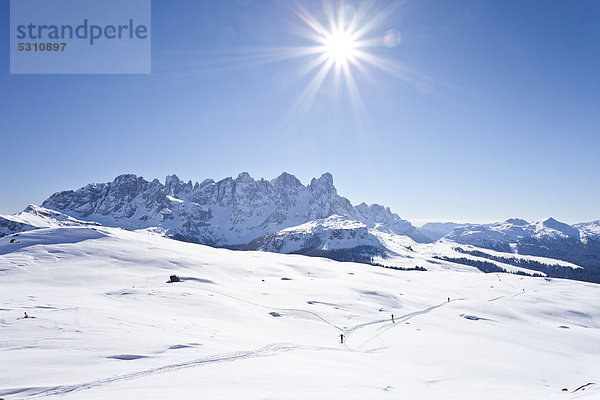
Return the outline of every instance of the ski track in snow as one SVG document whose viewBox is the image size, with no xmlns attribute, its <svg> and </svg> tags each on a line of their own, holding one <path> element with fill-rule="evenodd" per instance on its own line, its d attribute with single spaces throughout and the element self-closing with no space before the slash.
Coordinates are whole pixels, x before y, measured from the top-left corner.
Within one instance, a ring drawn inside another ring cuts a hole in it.
<svg viewBox="0 0 600 400">
<path fill-rule="evenodd" d="M 396 323 L 392 323 L 388 325 L 382 327 L 378 329 L 376 334 L 360 344 L 357 348 L 360 348 L 377 338 L 386 331 L 396 327 L 403 326 L 399 323 L 407 321 L 417 316 L 423 315 L 450 303 L 451 302 L 467 300 L 464 298 L 451 300 L 450 302 L 446 301 L 434 306 L 429 307 L 425 309 L 418 311 L 411 312 L 395 318 Z M 358 327 L 362 327 L 370 325 L 377 323 L 376 321 L 368 323 L 359 325 Z M 387 319 L 378 322 L 388 322 L 391 320 Z M 358 328 L 356 327 L 351 330 L 350 334 Z M 388 347 L 383 343 L 384 348 Z"/>
<path fill-rule="evenodd" d="M 222 354 L 185 362 L 177 363 L 126 374 L 96 380 L 79 384 L 58 386 L 44 390 L 28 397 L 35 398 L 64 395 L 75 392 L 89 389 L 112 383 L 142 378 L 151 375 L 180 369 L 193 367 L 201 365 L 232 361 L 254 357 L 258 357 L 271 356 L 283 352 L 289 351 L 298 347 L 292 344 L 278 343 L 280 344 L 270 344 L 255 350 L 235 352 Z"/>
<path fill-rule="evenodd" d="M 493 302 L 502 299 L 510 297 L 516 297 L 521 295 L 525 293 L 526 292 L 520 292 L 518 293 L 513 295 L 509 295 L 499 296 L 495 298 L 488 300 L 488 302 Z"/>
<path fill-rule="evenodd" d="M 348 329 L 344 329 L 337 326 L 316 313 L 309 310 L 277 308 L 266 306 L 215 291 L 210 292 L 260 307 L 273 310 L 309 313 L 325 323 L 345 333 L 345 339 L 342 348 L 336 347 L 325 347 L 301 345 L 297 345 L 290 343 L 275 343 L 266 345 L 258 349 L 220 354 L 185 362 L 176 363 L 121 375 L 114 376 L 78 384 L 57 386 L 49 388 L 45 388 L 41 391 L 28 396 L 28 398 L 37 398 L 66 395 L 77 392 L 103 386 L 112 383 L 143 378 L 151 375 L 164 373 L 185 368 L 190 368 L 210 364 L 234 361 L 258 357 L 268 357 L 295 350 L 332 351 L 345 351 L 371 353 L 389 348 L 383 341 L 381 346 L 365 351 L 358 350 L 369 342 L 377 338 L 386 331 L 392 328 L 400 326 L 400 322 L 404 322 L 417 316 L 423 315 L 450 303 L 446 301 L 427 308 L 402 315 L 396 318 L 396 323 L 391 323 L 390 319 L 380 319 L 356 325 Z M 390 322 L 390 324 L 377 330 L 375 334 L 355 348 L 348 346 L 347 340 L 350 335 L 360 329 L 385 322 Z M 465 298 L 451 300 L 450 302 L 466 300 Z"/>
<path fill-rule="evenodd" d="M 84 383 L 72 385 L 64 385 L 46 388 L 39 392 L 28 396 L 28 398 L 37 398 L 53 396 L 67 395 L 71 393 L 98 387 L 117 382 L 125 381 L 142 378 L 156 374 L 164 373 L 176 370 L 210 364 L 235 361 L 245 359 L 260 357 L 268 357 L 294 350 L 310 350 L 319 351 L 323 350 L 334 351 L 343 351 L 343 349 L 332 347 L 325 347 L 301 345 L 295 345 L 291 343 L 273 343 L 254 350 L 242 351 L 215 355 L 195 360 L 171 364 L 149 369 L 92 381 Z M 7 392 L 3 395 L 12 394 L 28 390 L 28 389 Z"/>
</svg>

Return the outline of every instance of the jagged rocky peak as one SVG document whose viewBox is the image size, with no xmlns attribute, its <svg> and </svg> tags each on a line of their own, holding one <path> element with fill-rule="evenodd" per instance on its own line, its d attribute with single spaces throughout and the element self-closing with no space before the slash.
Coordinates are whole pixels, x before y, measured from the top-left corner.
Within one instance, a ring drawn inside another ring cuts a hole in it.
<svg viewBox="0 0 600 400">
<path fill-rule="evenodd" d="M 147 182 L 143 177 L 139 177 L 133 174 L 124 174 L 116 177 L 110 186 L 110 191 L 119 191 L 123 193 L 131 193 L 139 192 L 144 186 L 148 184 L 152 184 L 152 182 Z"/>
<path fill-rule="evenodd" d="M 307 220 L 312 220 L 326 218 L 334 214 L 356 219 L 357 218 L 356 211 L 349 200 L 337 194 L 337 190 L 333 184 L 333 176 L 329 173 L 325 173 L 319 178 L 313 178 L 307 188 L 308 188 L 310 195 L 309 203 L 310 207 L 309 211 L 307 215 Z"/>
<path fill-rule="evenodd" d="M 258 181 L 259 180 L 255 180 L 248 172 L 242 172 L 238 174 L 236 178 L 232 179 L 235 181 L 233 182 L 241 183 L 239 182 L 253 183 Z"/>
<path fill-rule="evenodd" d="M 364 202 L 354 207 L 358 214 L 359 219 L 367 224 L 367 226 L 376 224 L 380 223 L 396 221 L 401 220 L 398 216 L 392 213 L 389 208 L 376 204 L 368 205 Z"/>
<path fill-rule="evenodd" d="M 273 187 L 277 189 L 284 189 L 288 188 L 297 190 L 305 187 L 295 176 L 290 174 L 284 171 L 280 176 L 271 180 L 270 182 Z"/>
<path fill-rule="evenodd" d="M 337 195 L 337 191 L 333 183 L 333 177 L 331 173 L 328 172 L 323 174 L 320 178 L 313 178 L 309 186 L 313 191 L 317 191 L 330 192 Z"/>
<path fill-rule="evenodd" d="M 115 178 L 113 182 L 116 184 L 123 184 L 131 182 L 137 181 L 138 179 L 143 179 L 143 177 L 138 177 L 137 175 L 133 174 L 123 174 L 116 177 Z"/>
<path fill-rule="evenodd" d="M 399 235 L 406 235 L 418 242 L 428 242 L 433 241 L 428 237 L 417 229 L 409 222 L 401 218 L 387 207 L 377 204 L 367 205 L 364 202 L 354 207 L 357 213 L 357 219 L 370 228 Z"/>
<path fill-rule="evenodd" d="M 391 218 L 397 217 L 398 216 L 392 213 L 389 207 L 385 207 L 381 205 L 377 204 L 366 205 L 365 203 L 361 203 L 362 206 L 361 211 L 370 218 L 375 221 L 380 222 L 388 220 Z"/>
<path fill-rule="evenodd" d="M 365 213 L 368 207 L 368 205 L 364 202 L 361 203 L 355 206 L 355 208 L 358 212 L 363 213 Z"/>
<path fill-rule="evenodd" d="M 250 175 L 248 172 L 242 172 L 240 173 L 239 173 L 236 179 L 238 181 L 251 181 L 253 182 L 254 180 Z"/>
<path fill-rule="evenodd" d="M 215 181 L 212 179 L 206 179 L 202 181 L 202 183 L 198 186 L 201 188 L 208 186 L 211 186 L 215 184 Z"/>
<path fill-rule="evenodd" d="M 195 188 L 190 179 L 188 183 L 184 183 L 177 175 L 173 174 L 165 178 L 165 185 L 166 190 L 169 195 L 177 197 L 178 193 L 184 192 L 189 193 Z M 152 183 L 159 182 L 154 179 Z"/>
</svg>

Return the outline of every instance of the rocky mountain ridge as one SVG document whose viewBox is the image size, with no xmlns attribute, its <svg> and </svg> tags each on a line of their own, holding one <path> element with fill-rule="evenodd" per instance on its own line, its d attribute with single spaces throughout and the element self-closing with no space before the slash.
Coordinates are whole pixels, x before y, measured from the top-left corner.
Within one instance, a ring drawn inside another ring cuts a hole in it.
<svg viewBox="0 0 600 400">
<path fill-rule="evenodd" d="M 132 174 L 118 176 L 112 183 L 91 184 L 79 189 L 54 193 L 42 206 L 84 220 L 131 229 L 158 227 L 165 229 L 168 235 L 178 239 L 215 246 L 240 247 L 266 235 L 270 235 L 285 229 L 334 216 L 361 223 L 367 228 L 408 236 L 419 242 L 430 241 L 412 225 L 387 208 L 377 204 L 353 206 L 347 198 L 338 195 L 331 174 L 325 173 L 305 186 L 293 175 L 285 173 L 270 181 L 262 179 L 255 180 L 245 171 L 234 178 L 229 177 L 216 182 L 210 178 L 200 183 L 184 182 L 174 175 L 167 177 L 164 184 L 157 180 L 149 181 Z"/>
</svg>

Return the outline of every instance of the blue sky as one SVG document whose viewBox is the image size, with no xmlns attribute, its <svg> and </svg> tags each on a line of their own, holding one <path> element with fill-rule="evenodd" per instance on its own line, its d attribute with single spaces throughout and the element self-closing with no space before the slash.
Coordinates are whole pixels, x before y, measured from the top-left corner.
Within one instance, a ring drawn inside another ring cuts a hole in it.
<svg viewBox="0 0 600 400">
<path fill-rule="evenodd" d="M 351 65 L 365 111 L 358 116 L 347 90 L 335 90 L 333 74 L 327 76 L 311 105 L 303 113 L 291 113 L 315 74 L 301 75 L 311 58 L 305 57 L 270 63 L 260 57 L 262 50 L 306 45 L 295 2 L 279 0 L 232 0 L 206 1 L 178 0 L 152 3 L 152 75 L 9 75 L 8 23 L 4 24 L 0 44 L 0 145 L 3 163 L 0 190 L 0 213 L 14 213 L 33 203 L 38 204 L 55 191 L 81 187 L 90 182 L 111 181 L 117 174 L 134 173 L 153 180 L 174 173 L 184 180 L 219 179 L 246 171 L 256 178 L 272 178 L 286 170 L 305 182 L 329 170 L 340 193 L 352 201 L 385 204 L 404 218 L 418 223 L 427 220 L 488 221 L 517 217 L 533 220 L 551 216 L 570 223 L 600 218 L 600 33 L 600 3 L 596 1 L 405 1 L 371 30 L 369 37 L 380 38 L 391 28 L 401 33 L 402 41 L 397 47 L 374 46 L 369 51 L 412 72 L 392 74 L 370 65 L 363 74 Z M 319 2 L 302 2 L 316 18 L 325 18 Z M 374 16 L 391 2 L 380 0 L 369 9 Z M 8 1 L 0 2 L 0 14 L 8 22 Z M 247 63 L 244 58 L 254 54 L 261 63 Z M 345 2 L 360 9 L 359 1 Z"/>
</svg>

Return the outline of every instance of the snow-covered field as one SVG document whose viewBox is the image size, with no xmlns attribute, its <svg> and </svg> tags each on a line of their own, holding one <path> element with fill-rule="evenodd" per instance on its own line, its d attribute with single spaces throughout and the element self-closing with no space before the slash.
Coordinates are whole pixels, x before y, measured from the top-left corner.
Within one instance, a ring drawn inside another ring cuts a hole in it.
<svg viewBox="0 0 600 400">
<path fill-rule="evenodd" d="M 526 277 L 507 274 L 484 274 L 465 266 L 461 271 L 442 268 L 432 271 L 397 271 L 372 266 L 293 255 L 230 251 L 170 240 L 151 233 L 100 227 L 57 227 L 0 238 L 0 397 L 7 399 L 26 398 L 121 399 L 547 399 L 600 398 L 600 285 L 564 280 Z M 172 273 L 182 277 L 182 282 L 166 283 Z M 339 333 L 346 335 L 341 345 Z"/>
</svg>

